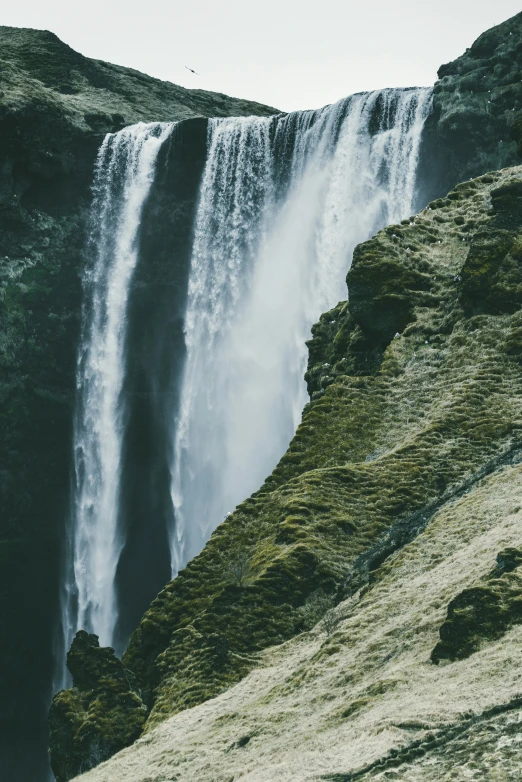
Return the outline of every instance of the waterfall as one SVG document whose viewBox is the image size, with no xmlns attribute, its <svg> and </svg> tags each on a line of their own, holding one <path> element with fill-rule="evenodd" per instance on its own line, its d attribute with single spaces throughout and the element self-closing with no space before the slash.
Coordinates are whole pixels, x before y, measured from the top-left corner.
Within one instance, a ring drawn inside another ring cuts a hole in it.
<svg viewBox="0 0 522 782">
<path fill-rule="evenodd" d="M 307 355 L 305 343 L 318 316 L 346 297 L 345 279 L 354 247 L 385 225 L 402 220 L 413 212 L 417 162 L 423 125 L 431 107 L 431 89 L 387 90 L 355 95 L 323 109 L 275 117 L 222 119 L 210 121 L 207 159 L 196 220 L 185 326 L 187 357 L 172 452 L 171 491 L 176 521 L 170 534 L 173 576 L 203 547 L 211 532 L 239 502 L 260 487 L 288 446 L 307 400 L 304 378 Z"/>
<path fill-rule="evenodd" d="M 399 221 L 413 212 L 418 154 L 423 126 L 431 105 L 430 89 L 380 91 L 355 95 L 323 109 L 265 118 L 229 118 L 209 121 L 207 158 L 196 213 L 184 329 L 187 354 L 182 380 L 180 409 L 174 413 L 170 471 L 174 522 L 169 534 L 173 575 L 200 551 L 213 529 L 243 499 L 259 488 L 285 451 L 297 427 L 307 397 L 304 379 L 309 331 L 319 315 L 345 297 L 345 278 L 354 247 L 387 223 Z M 154 177 L 158 152 L 174 126 L 165 123 L 139 124 L 105 137 L 97 158 L 93 190 L 77 378 L 77 396 L 74 432 L 74 486 L 62 614 L 65 649 L 80 626 L 98 635 L 103 645 L 114 645 L 118 612 L 115 576 L 125 541 L 119 522 L 122 452 L 127 410 L 124 394 L 128 298 L 138 257 L 141 217 Z"/>
<path fill-rule="evenodd" d="M 118 523 L 122 442 L 125 419 L 125 398 L 122 392 L 125 370 L 127 304 L 131 282 L 138 258 L 139 229 L 142 211 L 153 181 L 158 151 L 174 126 L 164 123 L 141 123 L 106 136 L 96 161 L 87 253 L 87 263 L 83 281 L 83 297 L 82 327 L 77 367 L 77 394 L 74 433 L 74 463 L 75 475 L 72 517 L 69 529 L 68 556 L 63 612 L 64 645 L 67 649 L 77 629 L 82 628 L 99 635 L 101 645 L 113 645 L 117 613 L 115 580 L 118 563 L 124 542 Z"/>
</svg>

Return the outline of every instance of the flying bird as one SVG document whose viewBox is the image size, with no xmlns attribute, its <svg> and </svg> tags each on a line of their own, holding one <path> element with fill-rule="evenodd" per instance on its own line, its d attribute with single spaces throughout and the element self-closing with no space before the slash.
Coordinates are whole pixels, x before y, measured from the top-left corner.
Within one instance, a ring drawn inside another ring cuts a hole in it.
<svg viewBox="0 0 522 782">
<path fill-rule="evenodd" d="M 192 73 L 196 75 L 200 75 L 200 74 L 196 72 L 196 71 L 191 68 L 190 68 L 187 66 L 184 67 Z"/>
</svg>

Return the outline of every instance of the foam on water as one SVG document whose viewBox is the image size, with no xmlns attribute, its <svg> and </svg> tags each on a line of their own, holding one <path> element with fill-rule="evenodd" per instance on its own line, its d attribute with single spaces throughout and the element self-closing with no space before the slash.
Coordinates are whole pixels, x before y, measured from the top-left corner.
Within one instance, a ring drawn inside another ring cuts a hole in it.
<svg viewBox="0 0 522 782">
<path fill-rule="evenodd" d="M 430 89 L 380 91 L 356 95 L 321 110 L 267 118 L 222 119 L 210 121 L 208 154 L 197 213 L 185 326 L 187 354 L 179 413 L 173 427 L 172 492 L 175 520 L 170 535 L 173 576 L 201 549 L 212 531 L 236 505 L 259 487 L 276 465 L 296 430 L 307 397 L 304 378 L 311 325 L 325 312 L 346 296 L 345 279 L 355 245 L 368 238 L 380 228 L 409 216 L 413 210 L 418 156 L 423 125 L 432 105 Z"/>
<path fill-rule="evenodd" d="M 101 645 L 113 645 L 117 615 L 115 584 L 116 571 L 124 540 L 118 522 L 122 442 L 125 419 L 125 397 L 124 393 L 127 308 L 130 286 L 138 258 L 138 240 L 142 210 L 153 181 L 156 161 L 160 147 L 171 131 L 172 125 L 161 123 L 141 123 L 105 137 L 97 158 L 93 190 L 87 263 L 83 281 L 84 293 L 81 336 L 77 367 L 77 398 L 74 428 L 74 483 L 72 517 L 69 529 L 67 569 L 63 602 L 63 630 L 66 650 L 78 628 L 99 634 Z"/>
</svg>

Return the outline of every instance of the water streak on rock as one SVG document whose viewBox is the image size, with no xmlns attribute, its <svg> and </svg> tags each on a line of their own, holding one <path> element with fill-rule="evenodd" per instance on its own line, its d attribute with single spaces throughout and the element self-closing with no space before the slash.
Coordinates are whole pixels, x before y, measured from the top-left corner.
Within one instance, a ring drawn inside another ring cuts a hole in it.
<svg viewBox="0 0 522 782">
<path fill-rule="evenodd" d="M 140 123 L 114 134 L 107 135 L 100 149 L 96 163 L 88 242 L 88 260 L 84 277 L 84 299 L 82 317 L 82 331 L 77 368 L 77 398 L 74 437 L 74 458 L 75 476 L 72 518 L 69 531 L 67 572 L 63 605 L 64 642 L 66 650 L 78 628 L 99 634 L 101 645 L 112 645 L 117 615 L 115 580 L 119 557 L 124 543 L 118 522 L 122 441 L 125 418 L 125 398 L 122 392 L 124 383 L 128 294 L 138 258 L 138 243 L 141 214 L 153 180 L 157 155 L 162 144 L 171 131 L 173 125 L 164 123 Z"/>
</svg>

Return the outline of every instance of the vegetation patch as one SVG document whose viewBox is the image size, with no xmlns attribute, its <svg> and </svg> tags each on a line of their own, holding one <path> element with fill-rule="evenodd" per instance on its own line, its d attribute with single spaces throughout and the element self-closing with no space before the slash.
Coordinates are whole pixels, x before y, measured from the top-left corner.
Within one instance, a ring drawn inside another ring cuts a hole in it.
<svg viewBox="0 0 522 782">
<path fill-rule="evenodd" d="M 440 640 L 431 653 L 431 661 L 437 664 L 443 660 L 453 661 L 466 658 L 478 650 L 484 643 L 499 640 L 512 625 L 522 623 L 522 573 L 518 569 L 522 562 L 522 549 L 509 548 L 498 553 L 496 566 L 489 577 L 475 587 L 464 590 L 448 604 L 447 617 L 440 629 Z"/>
</svg>

